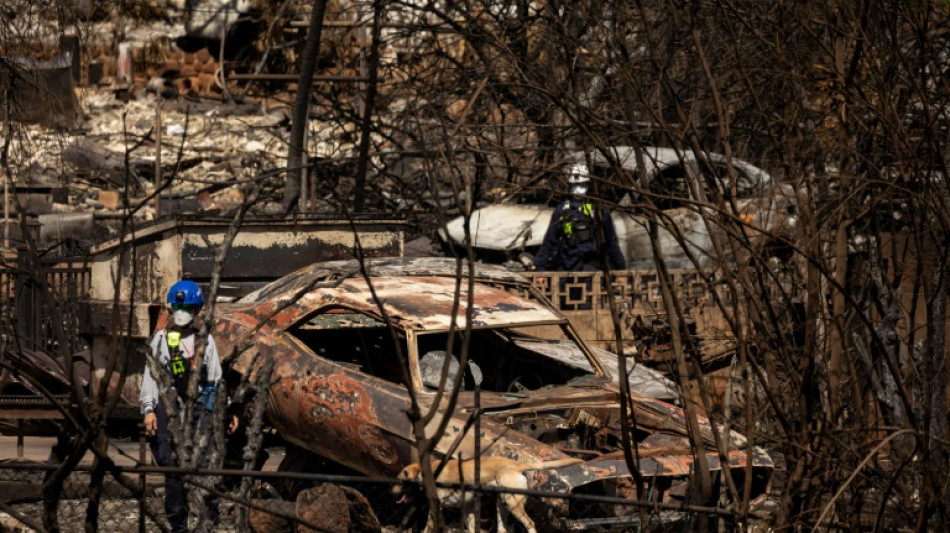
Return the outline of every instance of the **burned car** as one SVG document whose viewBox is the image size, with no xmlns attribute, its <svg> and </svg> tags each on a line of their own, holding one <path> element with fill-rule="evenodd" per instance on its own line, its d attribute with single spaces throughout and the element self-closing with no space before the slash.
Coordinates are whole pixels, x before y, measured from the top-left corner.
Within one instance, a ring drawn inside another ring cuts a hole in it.
<svg viewBox="0 0 950 533">
<path fill-rule="evenodd" d="M 797 223 L 795 204 L 789 186 L 775 182 L 769 174 L 750 163 L 733 158 L 731 162 L 735 179 L 731 180 L 726 155 L 711 153 L 699 160 L 692 152 L 681 153 L 669 148 L 645 147 L 643 157 L 645 183 L 640 184 L 658 210 L 660 249 L 669 268 L 692 268 L 696 266 L 692 258 L 704 269 L 716 263 L 711 231 L 720 231 L 723 235 L 736 233 L 727 225 L 743 224 L 753 246 L 773 254 L 786 252 L 789 247 L 780 245 L 794 237 Z M 627 179 L 641 179 L 634 147 L 620 146 L 610 148 L 608 153 L 594 151 L 588 162 L 583 152 L 570 154 L 569 161 L 588 165 L 599 190 L 596 195 L 607 206 L 616 206 L 611 213 L 621 250 L 630 269 L 654 268 L 647 213 L 635 206 L 643 199 L 633 198 L 627 188 L 620 186 Z M 520 202 L 522 198 L 512 197 L 507 202 L 482 207 L 473 211 L 469 220 L 470 241 L 480 259 L 492 263 L 515 262 L 525 253 L 534 254 L 541 244 L 555 208 L 550 203 Z M 466 241 L 464 216 L 449 221 L 438 233 L 446 247 L 459 247 Z M 691 190 L 690 181 L 704 185 L 707 199 L 723 197 L 726 204 L 735 208 L 728 213 L 718 213 Z M 621 167 L 628 175 L 624 180 L 618 176 L 615 167 Z"/>
<path fill-rule="evenodd" d="M 461 336 L 469 335 L 468 360 L 477 366 L 481 409 L 479 449 L 482 456 L 501 456 L 520 461 L 547 461 L 576 456 L 585 462 L 531 475 L 531 489 L 629 497 L 633 493 L 631 476 L 623 457 L 616 369 L 608 369 L 565 319 L 518 274 L 496 267 L 477 267 L 470 292 L 466 268 L 459 275 L 452 259 L 368 259 L 363 270 L 357 262 L 319 263 L 290 274 L 230 304 L 217 305 L 215 337 L 222 358 L 235 353 L 233 370 L 244 375 L 254 375 L 268 359 L 274 362 L 267 401 L 267 420 L 286 441 L 365 475 L 395 477 L 404 466 L 416 460 L 410 412 L 410 386 L 424 410 L 435 405 L 439 394 L 422 367 L 430 353 L 461 354 Z M 695 465 L 681 408 L 633 391 L 640 473 L 653 480 L 652 498 L 659 501 L 684 497 Z M 435 455 L 446 455 L 456 443 L 454 456 L 472 457 L 476 450 L 475 435 L 468 425 L 476 406 L 470 380 L 463 379 L 458 401 L 450 412 L 445 394 L 436 408 L 450 419 L 436 446 Z M 728 440 L 733 446 L 722 455 L 712 452 L 701 458 L 714 473 L 727 466 L 739 478 L 750 465 L 753 497 L 767 490 L 773 468 L 770 457 L 758 448 L 749 448 L 742 436 L 733 431 Z M 588 509 L 560 507 L 562 527 L 596 527 Z M 635 518 L 606 505 L 603 519 L 618 523 Z M 715 450 L 712 425 L 702 418 L 702 432 L 708 450 Z M 438 427 L 438 415 L 426 428 L 430 433 Z"/>
</svg>

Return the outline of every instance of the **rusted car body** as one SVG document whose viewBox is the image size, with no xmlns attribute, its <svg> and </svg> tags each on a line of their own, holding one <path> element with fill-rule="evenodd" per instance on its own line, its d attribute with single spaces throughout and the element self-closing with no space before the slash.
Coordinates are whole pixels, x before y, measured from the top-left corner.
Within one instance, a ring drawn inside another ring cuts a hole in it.
<svg viewBox="0 0 950 533">
<path fill-rule="evenodd" d="M 455 261 L 440 259 L 367 260 L 365 272 L 354 262 L 319 263 L 295 272 L 232 303 L 217 305 L 215 338 L 222 358 L 235 354 L 234 371 L 251 376 L 269 359 L 275 362 L 267 402 L 267 420 L 290 442 L 367 475 L 392 477 L 415 458 L 405 375 L 424 409 L 432 407 L 438 394 L 420 378 L 420 356 L 435 349 L 461 353 L 463 332 L 470 326 L 468 355 L 481 368 L 481 432 L 477 447 L 484 456 L 503 456 L 522 461 L 553 460 L 575 454 L 587 462 L 532 475 L 532 489 L 631 496 L 631 477 L 621 451 L 618 388 L 613 374 L 578 336 L 568 321 L 551 307 L 519 274 L 499 269 L 477 269 L 470 292 L 466 270 L 457 271 Z M 654 500 L 682 497 L 696 468 L 682 411 L 674 405 L 633 392 L 641 473 L 653 480 Z M 715 451 L 702 458 L 717 473 L 726 462 L 737 477 L 751 461 L 754 496 L 766 490 L 773 468 L 770 457 L 757 447 L 750 451 L 743 436 L 733 432 L 728 440 L 733 445 L 722 458 Z M 475 407 L 473 390 L 462 390 L 455 408 L 449 413 L 444 396 L 438 409 L 450 420 L 436 447 L 436 454 L 446 454 L 456 444 L 454 455 L 471 458 L 477 449 L 472 430 L 466 428 Z M 542 326 L 563 332 L 561 341 L 534 339 L 518 331 L 524 326 Z M 579 521 L 578 510 L 560 509 L 573 528 L 597 523 Z M 707 450 L 714 450 L 712 428 L 706 419 L 701 420 Z M 544 349 L 553 345 L 570 343 L 576 350 Z M 438 424 L 438 415 L 427 428 L 429 438 Z"/>
<path fill-rule="evenodd" d="M 635 150 L 628 146 L 617 146 L 603 152 L 593 151 L 588 162 L 583 152 L 569 154 L 570 161 L 588 164 L 597 184 L 594 194 L 606 205 L 615 207 L 611 213 L 621 250 L 630 269 L 654 268 L 654 253 L 651 245 L 647 214 L 635 206 L 643 200 L 631 197 L 623 184 L 646 177 L 641 187 L 660 211 L 658 234 L 659 246 L 668 268 L 708 267 L 728 258 L 717 258 L 713 244 L 714 232 L 733 236 L 735 222 L 742 222 L 753 247 L 774 250 L 773 245 L 794 236 L 797 222 L 790 186 L 776 182 L 763 170 L 739 159 L 731 159 L 734 181 L 729 178 L 729 162 L 723 154 L 711 153 L 700 160 L 691 152 L 680 153 L 669 148 L 645 147 L 641 172 Z M 533 253 L 540 247 L 554 210 L 552 205 L 536 203 L 515 203 L 520 199 L 513 197 L 509 202 L 485 206 L 473 211 L 469 220 L 470 243 L 485 261 L 500 262 L 517 259 L 522 252 Z M 466 242 L 464 217 L 460 216 L 448 222 L 439 234 L 443 242 L 456 246 Z M 726 197 L 727 213 L 719 213 L 713 206 L 718 195 Z M 699 197 L 690 185 L 691 181 L 705 187 L 706 199 Z M 621 177 L 618 168 L 628 175 Z"/>
</svg>

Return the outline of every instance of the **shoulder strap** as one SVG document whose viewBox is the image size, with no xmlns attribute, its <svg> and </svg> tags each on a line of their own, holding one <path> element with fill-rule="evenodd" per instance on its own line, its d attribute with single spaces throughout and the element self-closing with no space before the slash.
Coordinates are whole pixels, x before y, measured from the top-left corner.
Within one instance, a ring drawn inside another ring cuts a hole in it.
<svg viewBox="0 0 950 533">
<path fill-rule="evenodd" d="M 156 335 L 158 338 L 157 348 L 160 350 L 158 355 L 160 360 L 162 355 L 165 350 L 168 350 L 167 341 L 167 332 L 164 328 L 157 331 Z"/>
<path fill-rule="evenodd" d="M 184 345 L 184 338 L 190 338 L 191 351 L 187 352 L 192 360 L 193 360 L 197 346 L 197 331 L 194 331 L 187 336 L 188 337 L 183 337 L 182 344 Z M 209 339 L 205 347 L 205 352 L 202 363 L 203 367 L 207 368 L 209 364 L 208 350 L 208 346 L 211 342 L 210 339 L 211 337 L 209 333 Z"/>
</svg>

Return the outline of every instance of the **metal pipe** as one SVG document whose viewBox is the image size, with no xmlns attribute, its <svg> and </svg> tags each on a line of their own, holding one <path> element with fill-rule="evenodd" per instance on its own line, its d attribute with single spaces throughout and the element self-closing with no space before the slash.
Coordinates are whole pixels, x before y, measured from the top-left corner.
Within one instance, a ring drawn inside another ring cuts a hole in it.
<svg viewBox="0 0 950 533">
<path fill-rule="evenodd" d="M 18 418 L 17 423 L 17 429 L 16 452 L 16 456 L 18 459 L 22 459 L 24 455 L 24 441 L 23 420 Z"/>
<path fill-rule="evenodd" d="M 602 453 L 593 450 L 589 450 L 572 448 L 559 447 L 558 450 L 567 454 L 574 455 L 586 455 L 594 457 L 602 455 Z"/>
<path fill-rule="evenodd" d="M 413 29 L 437 29 L 435 28 L 449 29 L 448 24 L 426 24 L 410 23 L 388 22 L 382 22 L 379 27 L 384 28 Z M 323 27 L 328 28 L 355 28 L 372 25 L 372 20 L 357 20 L 351 21 L 337 20 L 335 21 L 324 21 Z M 304 20 L 289 21 L 288 26 L 292 28 L 309 28 L 310 24 Z"/>
<path fill-rule="evenodd" d="M 481 488 L 481 471 L 481 457 L 480 459 L 481 449 L 480 442 L 481 430 L 480 417 L 481 419 L 480 396 L 480 384 L 476 383 L 474 389 L 473 397 L 474 401 L 474 424 L 473 428 L 474 434 L 474 473 L 473 477 L 477 488 Z M 473 509 L 475 526 L 480 529 L 481 519 L 481 492 L 476 490 L 474 496 L 474 502 Z"/>
<path fill-rule="evenodd" d="M 145 519 L 146 513 L 146 473 L 141 473 L 139 482 L 140 486 L 139 511 L 139 533 L 146 533 L 146 523 Z M 139 462 L 142 466 L 146 464 L 146 437 L 143 422 L 138 425 L 140 429 L 139 448 Z"/>
<path fill-rule="evenodd" d="M 4 176 L 4 190 L 3 194 L 4 198 L 4 206 L 3 210 L 4 222 L 3 246 L 5 250 L 9 248 L 9 230 L 10 212 L 9 213 L 10 198 L 9 189 L 10 179 L 8 174 Z"/>
<path fill-rule="evenodd" d="M 155 124 L 155 169 L 154 184 L 157 192 L 160 190 L 162 177 L 161 154 L 162 132 L 162 113 L 163 99 L 161 94 L 157 94 Z M 156 194 L 154 199 L 155 207 L 155 212 L 157 217 L 161 215 L 160 194 Z"/>
<path fill-rule="evenodd" d="M 299 75 L 295 74 L 229 74 L 228 79 L 233 80 L 272 81 L 295 81 L 299 79 Z M 314 75 L 312 79 L 315 81 L 340 82 L 365 82 L 369 79 L 364 77 L 340 76 L 328 76 Z"/>
<path fill-rule="evenodd" d="M 308 213 L 310 210 L 309 199 L 310 187 L 308 187 L 309 179 L 309 142 L 310 138 L 309 129 L 309 119 L 308 124 L 304 127 L 303 134 L 303 147 L 301 153 L 300 184 L 300 198 L 298 201 L 298 210 L 302 213 Z M 316 183 L 312 189 L 316 190 Z"/>
</svg>

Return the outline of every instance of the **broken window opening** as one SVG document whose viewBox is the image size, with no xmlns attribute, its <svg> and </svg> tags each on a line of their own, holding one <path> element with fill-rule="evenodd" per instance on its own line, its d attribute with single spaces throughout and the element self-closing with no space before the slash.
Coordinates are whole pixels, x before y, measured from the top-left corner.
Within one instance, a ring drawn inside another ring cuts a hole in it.
<svg viewBox="0 0 950 533">
<path fill-rule="evenodd" d="M 542 340 L 526 332 L 527 328 L 508 327 L 491 329 L 474 329 L 470 331 L 469 360 L 481 374 L 481 390 L 493 392 L 514 393 L 561 385 L 568 385 L 573 381 L 593 374 L 593 369 L 589 365 L 572 365 L 531 349 L 531 341 L 541 342 L 547 345 L 557 345 L 558 341 Z M 457 362 L 462 348 L 462 332 L 455 332 L 452 349 L 447 351 L 448 332 L 433 332 L 418 335 L 418 353 L 423 357 L 430 352 L 449 351 Z M 463 385 L 469 390 L 475 378 L 463 375 Z M 561 329 L 562 340 L 567 340 L 566 333 Z M 471 369 L 465 372 L 475 374 Z"/>
<path fill-rule="evenodd" d="M 686 171 L 684 167 L 680 165 L 673 165 L 665 168 L 657 174 L 651 185 L 652 192 L 656 195 L 654 201 L 658 209 L 665 210 L 681 208 L 687 206 L 690 198 L 689 187 Z"/>
<path fill-rule="evenodd" d="M 335 308 L 322 310 L 308 319 L 287 330 L 287 333 L 298 339 L 317 355 L 353 370 L 394 383 L 403 385 L 402 372 L 389 328 L 378 318 L 344 309 Z M 402 353 L 408 353 L 405 338 L 400 335 Z"/>
<path fill-rule="evenodd" d="M 700 165 L 702 173 L 705 179 L 705 186 L 711 191 L 717 191 L 719 196 L 723 199 L 727 200 L 731 199 L 732 194 L 728 166 L 723 162 L 701 162 Z M 733 166 L 735 178 L 736 188 L 736 198 L 739 199 L 747 198 L 756 193 L 759 185 L 755 178 L 737 166 Z"/>
</svg>

